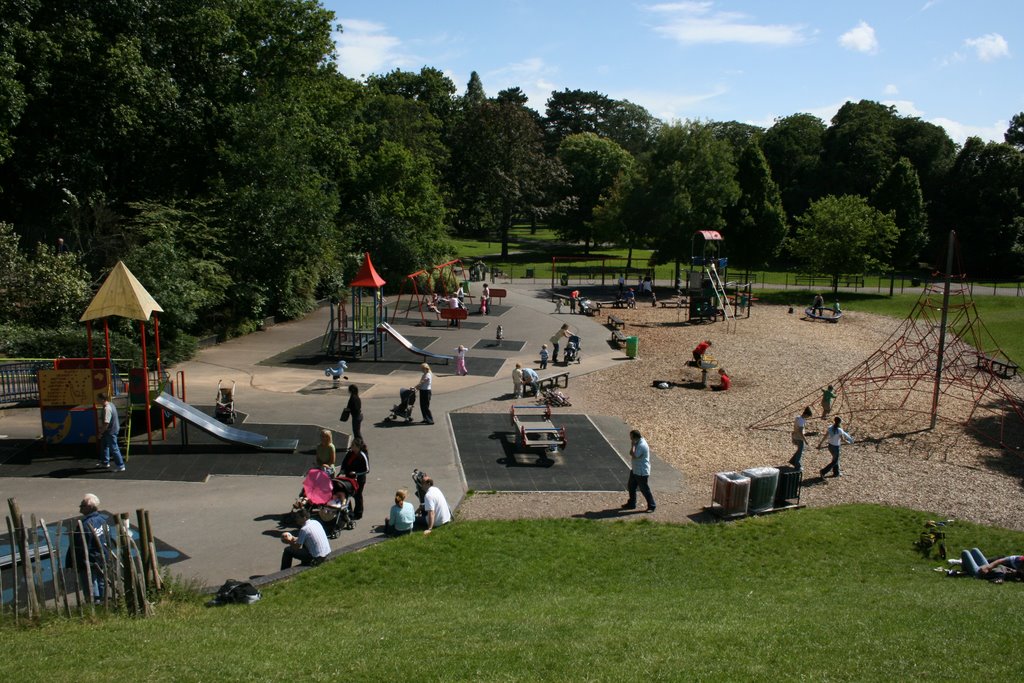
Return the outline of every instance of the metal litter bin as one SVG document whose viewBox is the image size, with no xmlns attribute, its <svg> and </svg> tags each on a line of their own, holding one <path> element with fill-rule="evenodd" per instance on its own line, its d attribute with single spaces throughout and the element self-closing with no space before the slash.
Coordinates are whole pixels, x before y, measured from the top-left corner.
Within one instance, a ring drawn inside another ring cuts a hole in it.
<svg viewBox="0 0 1024 683">
<path fill-rule="evenodd" d="M 775 495 L 775 507 L 789 507 L 799 505 L 801 484 L 802 484 L 802 470 L 795 467 L 785 466 L 779 468 L 779 477 L 778 484 Z"/>
<path fill-rule="evenodd" d="M 628 358 L 633 359 L 637 358 L 638 354 L 638 350 L 639 340 L 637 336 L 630 336 L 626 338 L 626 354 Z"/>
<path fill-rule="evenodd" d="M 531 268 L 526 268 L 524 277 L 527 279 L 533 279 L 535 276 L 535 269 Z"/>
<path fill-rule="evenodd" d="M 751 514 L 768 511 L 773 508 L 776 491 L 778 486 L 779 474 L 778 468 L 772 467 L 760 467 L 745 470 L 741 473 L 751 479 L 748 510 Z"/>
<path fill-rule="evenodd" d="M 746 514 L 751 482 L 750 478 L 737 472 L 721 472 L 715 475 L 713 493 L 712 509 L 717 513 L 724 516 L 736 516 Z"/>
</svg>

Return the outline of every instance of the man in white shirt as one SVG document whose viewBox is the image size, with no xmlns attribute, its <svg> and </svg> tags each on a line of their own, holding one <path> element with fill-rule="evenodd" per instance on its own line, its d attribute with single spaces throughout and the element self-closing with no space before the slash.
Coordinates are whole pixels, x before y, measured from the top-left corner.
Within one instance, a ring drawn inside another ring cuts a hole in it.
<svg viewBox="0 0 1024 683">
<path fill-rule="evenodd" d="M 302 565 L 318 566 L 332 551 L 325 531 L 321 523 L 317 520 L 310 518 L 309 513 L 305 508 L 301 508 L 294 513 L 298 520 L 302 522 L 302 526 L 297 537 L 287 532 L 282 536 L 282 540 L 287 544 L 282 556 L 281 569 L 285 570 L 291 567 L 293 559 L 298 559 Z"/>
<path fill-rule="evenodd" d="M 432 477 L 424 477 L 423 483 L 427 488 L 424 498 L 424 506 L 425 519 L 427 527 L 423 535 L 428 535 L 436 527 L 449 523 L 452 517 L 451 512 L 445 497 L 439 488 L 435 486 Z"/>
</svg>

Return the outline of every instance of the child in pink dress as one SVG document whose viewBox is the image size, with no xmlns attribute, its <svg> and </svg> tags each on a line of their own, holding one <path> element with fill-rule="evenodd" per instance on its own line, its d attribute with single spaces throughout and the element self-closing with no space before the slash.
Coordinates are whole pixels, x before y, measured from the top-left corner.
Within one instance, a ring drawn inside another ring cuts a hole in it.
<svg viewBox="0 0 1024 683">
<path fill-rule="evenodd" d="M 466 367 L 466 353 L 468 348 L 461 344 L 456 348 L 456 374 L 461 376 L 468 375 L 468 371 Z"/>
</svg>

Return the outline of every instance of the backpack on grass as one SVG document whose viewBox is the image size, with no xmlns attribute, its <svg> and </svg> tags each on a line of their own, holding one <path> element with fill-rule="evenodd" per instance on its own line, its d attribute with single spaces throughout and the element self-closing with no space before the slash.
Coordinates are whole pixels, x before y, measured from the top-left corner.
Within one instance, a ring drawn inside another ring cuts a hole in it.
<svg viewBox="0 0 1024 683">
<path fill-rule="evenodd" d="M 261 593 L 252 583 L 239 581 L 232 579 L 228 579 L 218 590 L 214 599 L 210 601 L 209 605 L 239 604 L 251 604 L 261 599 Z"/>
</svg>

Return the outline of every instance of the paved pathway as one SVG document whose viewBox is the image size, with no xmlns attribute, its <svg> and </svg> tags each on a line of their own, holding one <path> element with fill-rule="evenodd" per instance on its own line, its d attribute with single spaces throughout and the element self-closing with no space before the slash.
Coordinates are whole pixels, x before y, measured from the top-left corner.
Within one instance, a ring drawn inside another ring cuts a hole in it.
<svg viewBox="0 0 1024 683">
<path fill-rule="evenodd" d="M 364 435 L 371 448 L 371 471 L 365 494 L 366 515 L 355 531 L 345 532 L 332 544 L 336 548 L 378 535 L 373 530 L 386 514 L 396 488 L 413 488 L 410 476 L 414 466 L 431 474 L 454 508 L 466 490 L 448 420 L 442 418 L 447 412 L 500 398 L 511 391 L 511 369 L 516 361 L 533 364 L 541 345 L 566 321 L 578 328 L 584 340 L 585 362 L 570 369 L 575 374 L 594 371 L 622 361 L 622 352 L 610 349 L 602 340 L 608 335 L 599 318 L 557 313 L 539 285 L 508 285 L 510 310 L 482 330 L 431 329 L 430 335 L 443 337 L 430 350 L 444 353 L 461 343 L 471 347 L 480 338 L 493 338 L 496 323 L 503 325 L 505 338 L 528 342 L 521 352 L 501 354 L 507 361 L 497 377 L 454 376 L 454 366 L 435 366 L 433 409 L 436 425 L 376 426 L 397 402 L 399 388 L 414 385 L 419 376 L 405 371 L 382 376 L 349 372 L 349 381 L 374 385 L 363 393 Z M 149 508 L 156 535 L 191 558 L 174 566 L 175 572 L 213 586 L 228 578 L 242 578 L 274 572 L 280 560 L 281 546 L 274 516 L 288 510 L 301 484 L 296 477 L 213 475 L 205 483 L 190 483 L 83 478 L 5 478 L 0 466 L 0 492 L 18 499 L 22 510 L 50 521 L 74 515 L 83 493 L 96 492 L 107 510 L 132 512 L 139 507 Z M 337 422 L 347 396 L 345 389 L 305 393 L 298 391 L 324 379 L 323 367 L 280 367 L 260 365 L 260 361 L 323 335 L 330 314 L 322 308 L 302 320 L 278 325 L 201 351 L 196 358 L 173 369 L 185 372 L 187 399 L 194 404 L 212 404 L 218 379 L 237 380 L 236 406 L 253 422 L 321 425 L 344 432 L 346 424 Z M 37 409 L 0 411 L 0 438 L 38 438 L 40 431 Z M 472 373 L 472 354 L 500 354 L 494 351 L 470 351 L 469 368 Z"/>
</svg>

